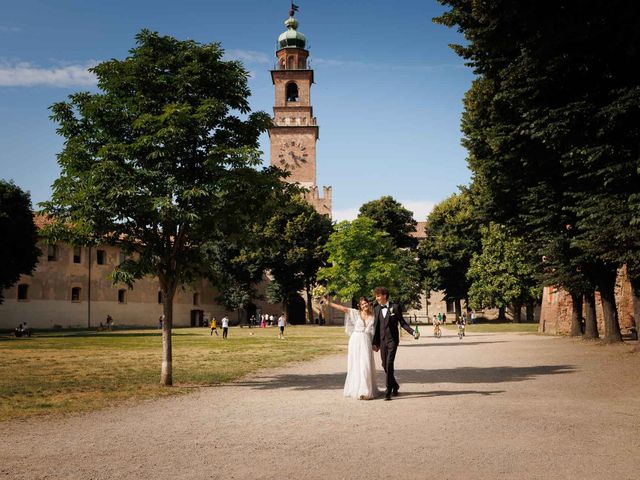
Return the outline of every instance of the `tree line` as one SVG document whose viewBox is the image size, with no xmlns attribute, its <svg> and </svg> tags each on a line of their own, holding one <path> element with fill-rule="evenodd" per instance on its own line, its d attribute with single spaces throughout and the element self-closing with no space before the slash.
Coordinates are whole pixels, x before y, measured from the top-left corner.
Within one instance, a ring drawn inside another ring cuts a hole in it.
<svg viewBox="0 0 640 480">
<path fill-rule="evenodd" d="M 640 288 L 640 154 L 640 85 L 630 66 L 639 62 L 639 31 L 632 20 L 634 13 L 632 2 L 594 0 L 579 2 L 567 0 L 530 2 L 438 0 L 449 9 L 434 21 L 462 32 L 467 43 L 451 46 L 477 74 L 465 97 L 462 129 L 473 179 L 468 191 L 475 221 L 482 226 L 483 250 L 501 236 L 518 245 L 519 253 L 509 257 L 525 261 L 528 271 L 518 269 L 529 278 L 538 278 L 538 284 L 557 285 L 568 291 L 573 301 L 572 335 L 580 335 L 584 300 L 587 311 L 584 336 L 596 338 L 594 291 L 598 291 L 602 300 L 605 331 L 603 337 L 606 342 L 621 341 L 614 291 L 617 271 L 625 265 L 636 295 Z M 489 290 L 470 290 L 471 299 L 482 303 Z M 480 275 L 483 269 L 476 262 L 470 273 Z M 490 261 L 483 268 L 496 265 Z"/>
</svg>

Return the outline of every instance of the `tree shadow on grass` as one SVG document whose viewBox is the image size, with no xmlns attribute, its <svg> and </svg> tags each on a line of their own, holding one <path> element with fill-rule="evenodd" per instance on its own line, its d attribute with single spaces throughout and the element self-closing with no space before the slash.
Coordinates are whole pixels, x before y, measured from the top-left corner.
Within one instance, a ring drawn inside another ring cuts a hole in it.
<svg viewBox="0 0 640 480">
<path fill-rule="evenodd" d="M 396 378 L 401 385 L 414 384 L 422 385 L 448 383 L 455 384 L 493 384 L 534 380 L 538 376 L 567 374 L 575 372 L 576 368 L 569 365 L 550 365 L 548 366 L 520 367 L 462 367 L 450 369 L 412 369 L 396 370 Z M 337 373 L 301 375 L 297 374 L 286 374 L 270 376 L 262 376 L 233 383 L 234 386 L 243 386 L 254 389 L 263 390 L 289 389 L 302 391 L 315 390 L 342 389 L 345 381 L 345 372 Z M 384 372 L 377 372 L 378 385 L 384 386 Z M 419 395 L 431 395 L 432 392 L 423 392 Z"/>
</svg>

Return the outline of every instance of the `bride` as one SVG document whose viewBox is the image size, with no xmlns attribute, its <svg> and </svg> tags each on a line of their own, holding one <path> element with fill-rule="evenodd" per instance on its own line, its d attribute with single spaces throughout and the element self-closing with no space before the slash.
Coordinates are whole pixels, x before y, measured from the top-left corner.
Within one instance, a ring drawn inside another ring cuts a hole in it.
<svg viewBox="0 0 640 480">
<path fill-rule="evenodd" d="M 366 400 L 375 398 L 378 393 L 375 375 L 375 366 L 372 347 L 372 339 L 374 332 L 374 315 L 373 310 L 369 302 L 365 297 L 360 297 L 359 302 L 359 310 L 349 308 L 333 303 L 326 299 L 327 305 L 345 313 L 345 331 L 350 336 L 348 344 L 348 355 L 347 375 L 344 388 L 344 396 L 356 399 Z"/>
</svg>

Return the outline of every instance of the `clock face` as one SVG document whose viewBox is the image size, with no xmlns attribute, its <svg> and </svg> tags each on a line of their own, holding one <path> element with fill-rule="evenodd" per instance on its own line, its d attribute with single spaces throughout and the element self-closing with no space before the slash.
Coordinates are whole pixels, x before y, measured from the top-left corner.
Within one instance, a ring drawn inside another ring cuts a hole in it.
<svg viewBox="0 0 640 480">
<path fill-rule="evenodd" d="M 298 167 L 307 162 L 308 152 L 307 154 L 306 147 L 300 142 L 290 141 L 285 143 L 280 149 L 278 155 L 278 162 L 280 167 L 283 168 L 293 169 Z"/>
</svg>

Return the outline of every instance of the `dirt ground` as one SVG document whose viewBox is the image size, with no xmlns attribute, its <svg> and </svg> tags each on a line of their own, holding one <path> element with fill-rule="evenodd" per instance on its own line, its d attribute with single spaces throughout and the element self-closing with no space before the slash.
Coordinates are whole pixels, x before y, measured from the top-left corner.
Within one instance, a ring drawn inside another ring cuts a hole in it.
<svg viewBox="0 0 640 480">
<path fill-rule="evenodd" d="M 265 372 L 228 385 L 197 389 L 192 394 L 113 408 L 89 414 L 0 424 L 0 478 L 21 479 L 363 479 L 368 478 L 445 479 L 640 479 L 640 353 L 630 353 L 634 345 L 605 346 L 564 338 L 516 334 L 476 334 L 459 341 L 452 331 L 438 340 L 424 336 L 418 341 L 404 340 L 395 363 L 402 393 L 391 401 L 355 401 L 341 396 L 347 359 L 342 354 Z"/>
</svg>

